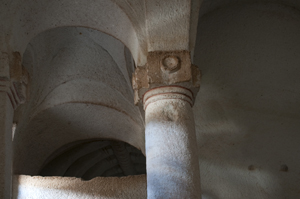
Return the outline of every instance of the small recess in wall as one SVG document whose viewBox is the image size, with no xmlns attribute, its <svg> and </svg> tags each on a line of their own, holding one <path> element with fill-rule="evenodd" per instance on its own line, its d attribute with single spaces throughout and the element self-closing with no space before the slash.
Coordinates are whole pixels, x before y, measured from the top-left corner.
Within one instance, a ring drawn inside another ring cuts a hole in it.
<svg viewBox="0 0 300 199">
<path fill-rule="evenodd" d="M 248 168 L 248 170 L 253 171 L 251 170 L 255 170 L 255 169 L 254 165 L 249 165 Z"/>
<path fill-rule="evenodd" d="M 284 164 L 280 166 L 280 171 L 287 172 L 288 172 L 288 166 Z"/>
</svg>

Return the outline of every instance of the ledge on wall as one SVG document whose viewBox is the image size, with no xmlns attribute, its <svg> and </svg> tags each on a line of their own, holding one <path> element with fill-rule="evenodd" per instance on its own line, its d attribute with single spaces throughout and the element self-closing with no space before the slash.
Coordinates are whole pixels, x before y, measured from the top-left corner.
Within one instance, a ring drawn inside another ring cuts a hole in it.
<svg viewBox="0 0 300 199">
<path fill-rule="evenodd" d="M 78 178 L 70 177 L 46 177 L 36 176 L 18 175 L 13 176 L 13 199 L 45 199 L 62 198 L 93 199 L 97 198 L 106 199 L 122 198 L 138 199 L 147 198 L 146 175 L 141 175 L 122 177 L 98 177 L 88 181 L 84 181 Z"/>
</svg>

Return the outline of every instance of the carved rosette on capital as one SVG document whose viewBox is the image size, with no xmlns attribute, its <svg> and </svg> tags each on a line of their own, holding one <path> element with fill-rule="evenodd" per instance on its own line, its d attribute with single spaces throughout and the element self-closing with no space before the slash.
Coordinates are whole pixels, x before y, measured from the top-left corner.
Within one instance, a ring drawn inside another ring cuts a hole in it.
<svg viewBox="0 0 300 199">
<path fill-rule="evenodd" d="M 179 98 L 189 102 L 192 107 L 196 96 L 196 95 L 199 90 L 200 86 L 200 71 L 197 66 L 196 66 L 191 63 L 190 52 L 186 51 L 170 51 L 172 52 L 164 51 L 157 51 L 153 52 L 149 52 L 146 66 L 137 67 L 133 75 L 132 81 L 134 92 L 134 101 L 136 105 L 140 103 L 144 104 L 144 110 L 147 106 L 148 102 L 145 101 L 152 100 L 163 98 L 173 98 L 177 99 Z M 155 99 L 152 98 L 155 96 Z"/>
<path fill-rule="evenodd" d="M 21 104 L 25 103 L 27 94 L 27 86 L 29 81 L 29 77 L 28 73 L 24 67 L 22 65 L 22 60 L 21 56 L 19 52 L 14 52 L 10 55 L 7 53 L 2 52 L 0 56 L 0 92 L 6 92 L 9 98 L 14 109 L 15 109 Z"/>
</svg>

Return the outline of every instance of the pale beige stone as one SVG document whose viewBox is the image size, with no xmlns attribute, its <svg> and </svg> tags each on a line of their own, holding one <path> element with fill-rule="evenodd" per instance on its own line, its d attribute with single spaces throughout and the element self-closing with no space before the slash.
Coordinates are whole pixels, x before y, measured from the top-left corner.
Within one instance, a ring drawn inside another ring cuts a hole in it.
<svg viewBox="0 0 300 199">
<path fill-rule="evenodd" d="M 144 72 L 140 81 L 145 92 L 150 88 L 147 73 L 148 54 L 159 52 L 172 52 L 185 51 L 190 53 L 191 64 L 195 64 L 202 72 L 201 89 L 194 101 L 195 128 L 197 136 L 198 156 L 200 166 L 202 199 L 220 199 L 261 198 L 265 199 L 300 198 L 299 185 L 299 138 L 300 121 L 299 69 L 300 1 L 296 0 L 150 0 L 77 0 L 43 0 L 37 1 L 1 0 L 0 13 L 0 83 L 1 87 L 0 116 L 1 147 L 7 155 L 1 157 L 1 166 L 11 164 L 10 136 L 12 123 L 17 124 L 14 145 L 14 162 L 15 172 L 31 172 L 36 175 L 45 162 L 57 149 L 73 141 L 87 139 L 111 138 L 123 140 L 145 151 L 144 129 L 145 125 L 143 107 L 133 107 L 133 92 L 131 88 L 131 75 L 136 67 Z M 12 90 L 11 69 L 14 54 L 19 56 L 15 80 L 23 82 L 16 87 L 22 92 L 23 84 L 28 84 L 28 93 L 18 92 L 28 99 L 24 106 L 16 107 L 19 102 L 16 90 Z M 9 192 L 10 178 L 9 165 L 1 173 L 1 183 L 0 198 L 10 199 Z M 177 70 L 164 70 L 164 83 L 176 80 L 165 78 Z M 73 44 L 80 40 L 81 44 L 71 50 L 66 43 Z M 29 78 L 21 77 L 25 73 L 20 63 L 28 70 Z M 198 80 L 199 75 L 195 70 L 190 73 Z M 38 38 L 39 45 L 35 46 L 31 42 Z M 53 31 L 53 36 L 47 36 L 48 31 Z M 161 66 L 159 66 L 158 76 L 161 77 Z M 64 82 L 71 76 L 74 81 Z M 74 31 L 69 31 L 67 27 L 73 27 Z M 82 36 L 72 40 L 76 34 Z M 97 35 L 97 31 L 102 32 L 102 36 Z M 134 96 L 142 100 L 142 95 Z M 105 49 L 99 54 L 99 48 Z M 200 82 L 193 81 L 192 86 Z M 32 73 L 36 72 L 34 79 Z"/>
<path fill-rule="evenodd" d="M 146 198 L 147 191 L 146 190 L 146 175 L 124 177 L 120 178 L 114 177 L 100 178 L 102 177 L 95 178 L 89 181 L 83 181 L 77 178 L 59 177 L 44 177 L 36 176 L 34 177 L 22 175 L 15 175 L 14 180 L 13 199 L 50 199 L 59 198 L 68 199 L 66 198 L 75 199 L 120 199 L 118 198 L 127 199 L 142 199 Z"/>
</svg>

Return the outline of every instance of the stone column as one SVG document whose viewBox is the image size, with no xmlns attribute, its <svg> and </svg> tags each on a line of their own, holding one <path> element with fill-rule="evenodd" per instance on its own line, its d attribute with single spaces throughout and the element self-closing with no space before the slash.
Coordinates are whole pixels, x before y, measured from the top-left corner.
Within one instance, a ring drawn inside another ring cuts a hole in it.
<svg viewBox="0 0 300 199">
<path fill-rule="evenodd" d="M 0 198 L 7 199 L 11 199 L 12 181 L 12 132 L 14 109 L 21 103 L 25 102 L 25 96 L 27 80 L 27 74 L 23 69 L 21 63 L 21 57 L 19 53 L 13 53 L 11 61 L 9 61 L 8 54 L 2 52 L 0 62 L 1 60 L 0 67 Z"/>
<path fill-rule="evenodd" d="M 199 88 L 199 84 L 200 74 L 196 67 L 192 66 L 190 62 L 190 55 L 188 52 L 181 51 L 177 52 L 153 52 L 148 55 L 148 65 L 143 68 L 138 67 L 133 77 L 133 84 L 135 91 L 135 103 L 144 105 L 146 124 L 146 147 L 147 169 L 147 194 L 149 199 L 163 199 L 201 198 L 200 176 L 194 120 L 193 115 L 192 108 L 195 96 Z"/>
<path fill-rule="evenodd" d="M 10 198 L 11 188 L 11 181 L 12 177 L 11 173 L 12 165 L 12 134 L 13 112 L 13 108 L 8 96 L 6 92 L 1 92 L 0 90 L 0 198 L 1 198 L 5 199 Z"/>
</svg>

